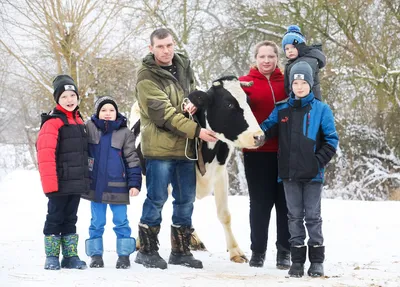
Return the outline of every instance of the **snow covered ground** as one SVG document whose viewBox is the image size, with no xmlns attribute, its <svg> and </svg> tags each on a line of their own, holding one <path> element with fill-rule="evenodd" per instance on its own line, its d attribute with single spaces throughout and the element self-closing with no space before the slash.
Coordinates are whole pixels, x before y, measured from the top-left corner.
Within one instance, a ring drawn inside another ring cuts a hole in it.
<svg viewBox="0 0 400 287">
<path fill-rule="evenodd" d="M 400 286 L 400 250 L 399 246 L 400 224 L 400 202 L 370 202 L 331 200 L 323 200 L 323 214 L 326 251 L 325 278 L 316 279 L 306 276 L 300 279 L 287 277 L 287 272 L 275 269 L 275 225 L 271 224 L 266 263 L 262 269 L 251 268 L 246 264 L 238 264 L 230 262 L 226 251 L 223 230 L 217 219 L 213 197 L 208 197 L 195 203 L 194 224 L 203 241 L 208 248 L 208 252 L 195 252 L 195 256 L 203 261 L 204 270 L 195 270 L 177 266 L 169 266 L 166 271 L 147 269 L 133 262 L 130 270 L 116 270 L 115 237 L 113 233 L 110 210 L 105 235 L 105 269 L 46 271 L 42 267 L 45 260 L 42 230 L 46 212 L 47 198 L 42 194 L 39 176 L 36 171 L 15 171 L 4 178 L 0 184 L 0 217 L 2 229 L 0 234 L 0 286 L 97 286 L 273 286 Z M 248 212 L 248 198 L 238 196 L 229 198 L 234 233 L 241 248 L 250 258 Z M 80 237 L 79 253 L 82 259 L 89 261 L 84 252 L 84 241 L 87 237 L 90 218 L 90 209 L 89 202 L 82 200 L 79 211 L 78 230 Z M 172 204 L 169 200 L 164 207 L 162 229 L 160 235 L 160 255 L 168 259 L 170 244 L 169 237 Z M 134 237 L 137 233 L 137 223 L 140 217 L 142 203 L 145 197 L 145 191 L 137 198 L 133 198 L 128 211 Z M 132 262 L 137 254 L 132 254 Z"/>
</svg>

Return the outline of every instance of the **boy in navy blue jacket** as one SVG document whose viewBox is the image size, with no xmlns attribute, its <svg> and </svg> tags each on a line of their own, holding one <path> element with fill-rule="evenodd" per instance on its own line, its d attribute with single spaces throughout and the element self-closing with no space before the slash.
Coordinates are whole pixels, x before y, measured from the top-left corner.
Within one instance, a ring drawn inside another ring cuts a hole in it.
<svg viewBox="0 0 400 287">
<path fill-rule="evenodd" d="M 117 104 L 113 98 L 106 96 L 98 99 L 95 104 L 95 113 L 86 124 L 89 140 L 89 176 L 91 181 L 89 193 L 81 197 L 91 201 L 91 209 L 92 217 L 89 229 L 89 238 L 86 242 L 86 254 L 91 257 L 90 267 L 95 268 L 104 267 L 103 256 L 103 235 L 106 222 L 106 212 L 108 203 L 113 214 L 114 231 L 117 237 L 116 246 L 118 257 L 116 269 L 125 269 L 130 267 L 129 255 L 134 252 L 136 245 L 135 239 L 131 237 L 131 230 L 127 216 L 127 206 L 130 202 L 128 196 L 137 196 L 141 187 L 141 171 L 139 159 L 135 146 L 135 136 L 127 126 L 127 119 L 118 112 Z"/>
<path fill-rule="evenodd" d="M 288 274 L 293 277 L 300 277 L 304 275 L 304 265 L 306 258 L 307 248 L 304 244 L 306 237 L 306 233 L 304 225 L 305 220 L 309 238 L 308 242 L 309 258 L 311 264 L 308 272 L 308 276 L 319 277 L 324 275 L 323 264 L 325 256 L 325 248 L 323 244 L 321 209 L 321 196 L 324 174 L 324 168 L 331 159 L 335 155 L 338 143 L 338 137 L 335 127 L 333 114 L 328 105 L 316 99 L 311 89 L 313 85 L 313 73 L 309 64 L 305 62 L 298 62 L 292 67 L 289 77 L 292 91 L 288 99 L 277 104 L 270 116 L 261 125 L 267 139 L 277 136 L 279 137 L 278 166 L 279 179 L 283 181 L 288 210 L 291 252 L 292 258 L 292 265 Z"/>
</svg>

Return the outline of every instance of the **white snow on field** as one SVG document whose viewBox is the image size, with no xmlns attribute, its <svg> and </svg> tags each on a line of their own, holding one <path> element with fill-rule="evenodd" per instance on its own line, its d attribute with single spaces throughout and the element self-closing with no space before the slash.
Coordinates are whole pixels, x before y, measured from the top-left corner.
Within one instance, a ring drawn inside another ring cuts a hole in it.
<svg viewBox="0 0 400 287">
<path fill-rule="evenodd" d="M 0 234 L 0 286 L 97 286 L 273 286 L 400 286 L 400 250 L 399 246 L 400 224 L 400 202 L 369 202 L 332 200 L 324 199 L 322 208 L 326 249 L 325 278 L 316 279 L 306 276 L 300 279 L 287 277 L 287 272 L 275 269 L 275 217 L 272 217 L 266 263 L 264 268 L 252 268 L 245 264 L 237 264 L 229 261 L 222 228 L 217 219 L 213 197 L 209 197 L 196 202 L 193 223 L 197 231 L 208 249 L 208 252 L 194 252 L 195 256 L 203 261 L 204 269 L 196 270 L 178 266 L 169 266 L 167 270 L 147 269 L 132 262 L 136 254 L 131 255 L 132 267 L 128 270 L 116 270 L 115 265 L 117 257 L 115 250 L 115 236 L 113 232 L 110 211 L 104 237 L 105 245 L 104 259 L 106 267 L 102 269 L 46 271 L 43 266 L 45 260 L 42 231 L 47 208 L 47 199 L 42 192 L 38 171 L 16 171 L 7 175 L 0 183 L 0 217 L 2 229 Z M 242 250 L 250 257 L 250 248 L 248 214 L 249 202 L 248 197 L 238 196 L 230 196 L 229 200 L 234 234 Z M 84 241 L 88 236 L 88 228 L 90 221 L 90 206 L 88 201 L 82 200 L 79 210 L 78 229 L 80 236 L 79 254 L 82 259 L 89 260 L 84 252 Z M 163 220 L 160 236 L 160 253 L 167 261 L 170 251 L 169 233 L 170 229 L 172 205 L 170 200 L 166 203 L 163 213 Z M 128 213 L 135 238 L 145 193 L 144 189 L 138 198 L 132 198 Z"/>
</svg>

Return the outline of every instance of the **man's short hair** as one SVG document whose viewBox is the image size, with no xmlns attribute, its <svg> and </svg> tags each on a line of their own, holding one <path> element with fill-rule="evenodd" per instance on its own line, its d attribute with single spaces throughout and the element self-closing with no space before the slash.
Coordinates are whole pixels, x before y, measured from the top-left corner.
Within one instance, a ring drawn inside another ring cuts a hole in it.
<svg viewBox="0 0 400 287">
<path fill-rule="evenodd" d="M 154 43 L 154 39 L 156 36 L 156 38 L 161 40 L 166 38 L 171 35 L 172 36 L 171 32 L 168 29 L 164 28 L 160 28 L 153 31 L 150 36 L 150 42 L 152 47 Z"/>
</svg>

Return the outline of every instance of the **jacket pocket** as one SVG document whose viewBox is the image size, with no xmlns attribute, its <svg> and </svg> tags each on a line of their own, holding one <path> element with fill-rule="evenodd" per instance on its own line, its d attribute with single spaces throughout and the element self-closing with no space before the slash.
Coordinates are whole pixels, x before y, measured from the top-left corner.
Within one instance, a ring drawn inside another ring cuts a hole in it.
<svg viewBox="0 0 400 287">
<path fill-rule="evenodd" d="M 299 157 L 297 160 L 297 167 L 296 178 L 300 180 L 311 180 L 317 176 L 319 171 L 319 164 L 314 151 L 315 141 L 307 137 L 303 137 L 300 143 Z"/>
<path fill-rule="evenodd" d="M 156 147 L 161 149 L 162 150 L 168 150 L 166 151 L 174 150 L 177 146 L 177 142 L 179 138 L 178 136 L 174 134 L 170 131 L 164 131 L 161 129 L 157 128 L 156 135 L 156 137 L 150 140 L 155 144 Z"/>
<path fill-rule="evenodd" d="M 122 171 L 123 171 L 122 175 L 125 180 L 126 176 L 126 170 L 124 161 L 122 157 L 122 155 L 120 155 L 119 158 L 120 158 L 120 162 L 122 167 Z"/>
<path fill-rule="evenodd" d="M 124 180 L 125 176 L 125 167 L 124 162 L 122 156 L 122 151 L 117 149 L 111 148 L 107 164 L 107 171 L 109 178 L 109 180 L 114 181 L 120 181 Z"/>
</svg>

